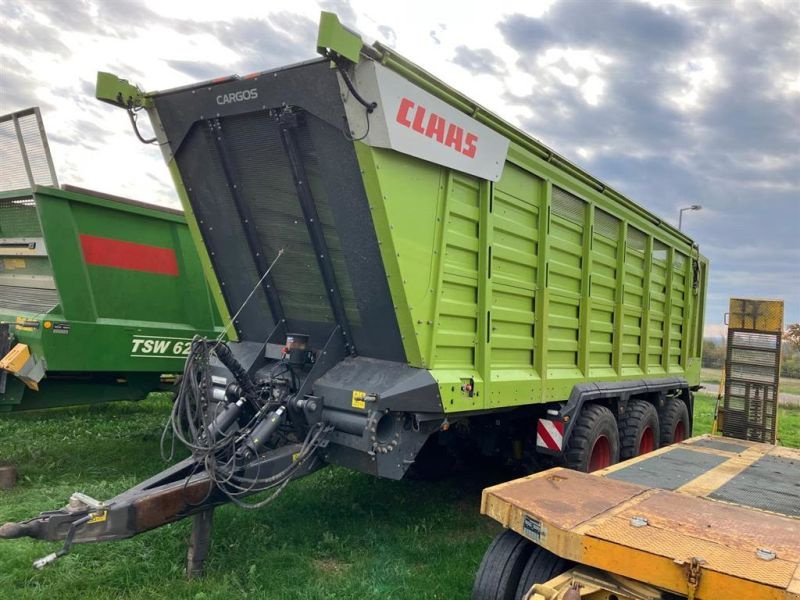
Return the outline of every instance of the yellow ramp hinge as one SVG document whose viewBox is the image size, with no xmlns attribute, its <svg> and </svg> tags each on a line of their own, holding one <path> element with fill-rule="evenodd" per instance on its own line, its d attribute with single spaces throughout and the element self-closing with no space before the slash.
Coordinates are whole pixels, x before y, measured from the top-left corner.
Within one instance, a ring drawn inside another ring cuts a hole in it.
<svg viewBox="0 0 800 600">
<path fill-rule="evenodd" d="M 0 358 L 0 370 L 4 370 L 19 378 L 27 387 L 38 392 L 38 383 L 44 376 L 44 367 L 31 353 L 27 344 L 17 343 L 4 357 Z"/>
</svg>

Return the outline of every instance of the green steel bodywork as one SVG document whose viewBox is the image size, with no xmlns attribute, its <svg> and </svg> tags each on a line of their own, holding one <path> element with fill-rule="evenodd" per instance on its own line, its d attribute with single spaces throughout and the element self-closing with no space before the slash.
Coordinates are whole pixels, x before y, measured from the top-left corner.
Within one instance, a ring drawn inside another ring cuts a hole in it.
<svg viewBox="0 0 800 600">
<path fill-rule="evenodd" d="M 445 411 L 475 410 L 563 400 L 578 383 L 680 376 L 693 385 L 699 384 L 707 262 L 693 242 L 680 231 L 377 41 L 372 47 L 362 45 L 360 60 L 374 60 L 511 140 L 503 176 L 495 184 L 409 156 L 355 142 L 409 363 L 431 371 L 439 385 Z M 342 26 L 335 16 L 323 12 L 317 46 L 351 59 L 354 34 Z M 581 214 L 560 215 L 552 210 L 554 185 L 583 202 Z M 616 237 L 595 227 L 595 210 L 616 218 Z M 643 234 L 643 247 L 637 250 L 627 234 L 632 228 Z M 474 396 L 461 393 L 461 383 L 474 378 Z"/>
<path fill-rule="evenodd" d="M 430 370 L 438 382 L 446 411 L 471 410 L 564 400 L 577 383 L 682 376 L 691 384 L 699 384 L 704 276 L 693 290 L 693 259 L 705 264 L 690 243 L 618 204 L 615 200 L 571 179 L 558 168 L 512 144 L 503 176 L 495 185 L 409 156 L 360 145 L 358 152 L 409 363 Z M 554 184 L 586 201 L 580 220 L 554 214 L 551 204 Z M 618 218 L 616 239 L 596 231 L 593 218 L 596 208 Z M 626 244 L 628 228 L 635 228 L 646 237 L 641 251 Z M 460 385 L 473 378 L 475 395 L 463 394 Z"/>
<path fill-rule="evenodd" d="M 8 375 L 5 393 L 0 394 L 0 410 L 16 410 L 122 399 L 139 399 L 160 386 L 161 374 L 182 371 L 184 353 L 194 333 L 215 337 L 221 331 L 220 320 L 211 299 L 184 217 L 180 213 L 73 188 L 66 189 L 38 186 L 31 190 L 0 193 L 0 239 L 36 238 L 45 242 L 46 254 L 21 258 L 0 257 L 0 317 L 0 322 L 8 323 L 15 342 L 27 344 L 36 361 L 43 363 L 47 373 L 37 392 L 26 388 L 20 380 Z M 174 275 L 86 263 L 80 236 L 130 243 L 174 253 L 177 270 Z M 26 285 L 38 288 L 48 298 L 26 303 Z M 146 340 L 161 340 L 145 347 Z"/>
</svg>

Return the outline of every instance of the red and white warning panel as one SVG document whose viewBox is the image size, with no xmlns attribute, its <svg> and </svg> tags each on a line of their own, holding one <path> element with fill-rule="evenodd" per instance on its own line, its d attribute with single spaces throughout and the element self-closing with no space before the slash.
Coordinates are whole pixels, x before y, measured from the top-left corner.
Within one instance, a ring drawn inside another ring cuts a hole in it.
<svg viewBox="0 0 800 600">
<path fill-rule="evenodd" d="M 496 182 L 502 174 L 509 143 L 508 139 L 405 79 L 396 73 L 372 61 L 363 61 L 356 66 L 355 85 L 360 95 L 369 101 L 377 102 L 377 108 L 370 114 L 350 93 L 340 75 L 339 80 L 352 137 L 373 146 L 387 148 Z"/>
<path fill-rule="evenodd" d="M 537 425 L 537 434 L 536 443 L 537 447 L 554 452 L 561 452 L 563 447 L 563 439 L 565 424 L 563 421 L 559 421 L 547 419 L 539 419 Z"/>
</svg>

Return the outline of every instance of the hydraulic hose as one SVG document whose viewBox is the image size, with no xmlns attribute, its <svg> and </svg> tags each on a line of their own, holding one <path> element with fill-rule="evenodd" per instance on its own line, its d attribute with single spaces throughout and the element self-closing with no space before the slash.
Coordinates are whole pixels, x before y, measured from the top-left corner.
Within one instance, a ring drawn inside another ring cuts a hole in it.
<svg viewBox="0 0 800 600">
<path fill-rule="evenodd" d="M 229 348 L 226 344 L 221 343 L 213 350 L 224 366 L 231 372 L 247 398 L 251 400 L 256 400 L 258 395 L 255 384 L 250 376 L 238 360 L 234 357 Z"/>
</svg>

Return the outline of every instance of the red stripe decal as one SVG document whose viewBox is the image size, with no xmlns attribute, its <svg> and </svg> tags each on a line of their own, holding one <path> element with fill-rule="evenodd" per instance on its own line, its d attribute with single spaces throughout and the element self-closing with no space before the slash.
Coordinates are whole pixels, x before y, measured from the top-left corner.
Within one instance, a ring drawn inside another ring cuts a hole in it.
<svg viewBox="0 0 800 600">
<path fill-rule="evenodd" d="M 555 450 L 561 450 L 558 444 L 551 436 L 540 420 L 539 420 L 537 424 L 537 433 L 542 439 L 548 449 Z"/>
<path fill-rule="evenodd" d="M 86 264 L 175 276 L 179 274 L 176 256 L 173 249 L 81 234 L 80 240 Z"/>
</svg>

